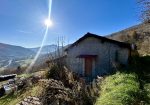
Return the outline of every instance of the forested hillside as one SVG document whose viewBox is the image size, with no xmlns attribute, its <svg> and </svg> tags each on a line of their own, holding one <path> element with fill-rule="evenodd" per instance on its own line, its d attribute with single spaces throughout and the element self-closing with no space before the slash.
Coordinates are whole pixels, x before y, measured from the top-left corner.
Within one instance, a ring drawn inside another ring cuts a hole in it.
<svg viewBox="0 0 150 105">
<path fill-rule="evenodd" d="M 133 43 L 137 45 L 137 49 L 140 55 L 150 55 L 150 23 L 143 23 L 138 25 L 137 25 L 126 29 L 112 34 L 107 36 L 109 37 L 109 38 L 120 41 L 126 42 Z"/>
</svg>

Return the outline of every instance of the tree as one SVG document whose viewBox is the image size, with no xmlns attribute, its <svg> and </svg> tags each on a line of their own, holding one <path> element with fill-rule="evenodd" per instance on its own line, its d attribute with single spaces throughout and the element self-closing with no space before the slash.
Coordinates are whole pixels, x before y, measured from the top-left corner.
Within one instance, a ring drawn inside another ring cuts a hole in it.
<svg viewBox="0 0 150 105">
<path fill-rule="evenodd" d="M 139 5 L 140 3 L 141 11 L 141 17 L 142 21 L 150 23 L 150 0 L 138 0 Z"/>
</svg>

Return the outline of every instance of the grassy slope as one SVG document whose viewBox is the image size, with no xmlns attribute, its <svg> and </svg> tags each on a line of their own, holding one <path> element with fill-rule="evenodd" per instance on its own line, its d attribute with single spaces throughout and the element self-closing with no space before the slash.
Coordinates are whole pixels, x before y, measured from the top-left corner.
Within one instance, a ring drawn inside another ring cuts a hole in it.
<svg viewBox="0 0 150 105">
<path fill-rule="evenodd" d="M 101 86 L 100 97 L 97 99 L 96 104 L 97 105 L 128 105 L 136 103 L 138 99 L 138 97 L 137 97 L 140 91 L 139 84 L 137 77 L 137 75 L 135 74 L 118 73 L 115 74 L 111 76 L 106 77 Z"/>
</svg>

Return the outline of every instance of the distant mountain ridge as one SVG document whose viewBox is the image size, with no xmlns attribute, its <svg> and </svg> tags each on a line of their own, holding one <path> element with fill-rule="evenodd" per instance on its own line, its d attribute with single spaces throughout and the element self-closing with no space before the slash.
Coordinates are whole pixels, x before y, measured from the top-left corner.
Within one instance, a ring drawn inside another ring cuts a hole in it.
<svg viewBox="0 0 150 105">
<path fill-rule="evenodd" d="M 35 55 L 38 51 L 40 47 L 32 48 L 25 48 L 20 46 L 12 45 L 8 44 L 0 43 L 0 57 L 1 61 L 3 57 L 5 59 L 9 58 L 7 59 L 19 58 L 30 57 Z M 47 54 L 53 52 L 55 52 L 58 48 L 58 46 L 53 44 L 51 45 L 46 45 L 42 47 L 41 55 L 42 54 Z"/>
<path fill-rule="evenodd" d="M 47 54 L 53 52 L 55 52 L 58 48 L 58 46 L 54 44 L 50 45 L 46 45 L 42 47 L 41 55 L 42 54 Z M 36 53 L 40 48 L 41 47 L 38 47 L 34 48 L 28 48 L 31 50 Z"/>
<path fill-rule="evenodd" d="M 34 52 L 29 49 L 19 46 L 12 45 L 1 43 L 0 44 L 0 57 L 1 61 L 2 59 L 6 60 L 4 59 L 9 59 L 20 58 L 29 57 L 35 54 Z"/>
<path fill-rule="evenodd" d="M 23 66 L 21 65 L 26 65 L 30 64 L 35 55 L 39 49 L 41 47 L 31 48 L 25 48 L 20 46 L 12 45 L 8 44 L 0 43 L 0 71 L 3 67 L 3 69 L 11 68 L 15 67 L 15 68 L 20 65 Z M 39 59 L 45 59 L 48 56 L 46 56 L 49 53 L 55 52 L 57 49 L 57 45 L 45 45 L 47 46 L 43 46 L 41 53 L 42 54 L 40 55 L 45 55 L 45 57 L 43 58 L 42 56 L 38 56 L 40 57 L 38 58 L 40 62 L 41 60 Z"/>
</svg>

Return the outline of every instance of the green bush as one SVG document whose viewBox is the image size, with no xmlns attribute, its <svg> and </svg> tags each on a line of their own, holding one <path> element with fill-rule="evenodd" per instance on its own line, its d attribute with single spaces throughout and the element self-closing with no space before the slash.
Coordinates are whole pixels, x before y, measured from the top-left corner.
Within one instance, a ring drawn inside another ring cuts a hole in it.
<svg viewBox="0 0 150 105">
<path fill-rule="evenodd" d="M 136 74 L 132 74 L 120 73 L 119 72 L 111 76 L 106 77 L 104 81 L 102 83 L 101 88 L 100 95 L 96 102 L 96 105 L 130 105 L 134 103 L 136 103 L 136 102 L 138 98 L 137 95 L 138 97 L 139 92 L 140 92 L 138 79 Z"/>
<path fill-rule="evenodd" d="M 57 65 L 53 65 L 50 69 L 51 70 L 48 70 L 46 74 L 46 78 L 49 78 L 58 79 L 59 75 L 59 67 Z"/>
<path fill-rule="evenodd" d="M 144 85 L 144 88 L 146 92 L 147 96 L 148 100 L 147 98 L 149 104 L 150 102 L 150 83 L 148 83 Z"/>
<path fill-rule="evenodd" d="M 134 72 L 138 75 L 139 79 L 146 82 L 150 82 L 150 56 L 140 56 L 142 57 L 136 56 L 137 57 L 132 57 L 132 61 L 129 67 L 129 70 L 127 71 Z"/>
<path fill-rule="evenodd" d="M 134 72 L 138 73 L 138 72 L 142 73 L 140 72 L 150 73 L 150 56 L 144 56 L 138 57 L 140 56 L 134 56 L 136 57 L 132 57 L 132 61 L 130 65 L 133 69 L 134 70 L 136 70 Z"/>
</svg>

